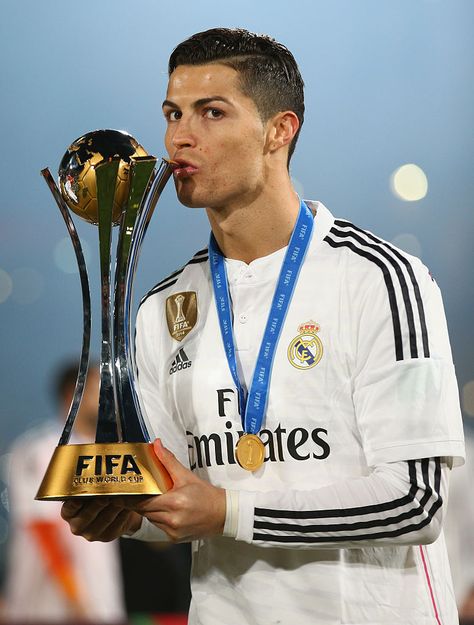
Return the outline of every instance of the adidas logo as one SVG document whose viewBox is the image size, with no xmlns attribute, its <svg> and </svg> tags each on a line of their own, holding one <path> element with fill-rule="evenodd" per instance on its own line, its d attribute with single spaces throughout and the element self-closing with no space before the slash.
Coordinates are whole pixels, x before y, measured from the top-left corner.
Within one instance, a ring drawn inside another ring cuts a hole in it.
<svg viewBox="0 0 474 625">
<path fill-rule="evenodd" d="M 169 372 L 170 375 L 178 371 L 191 367 L 192 361 L 188 357 L 185 352 L 183 348 L 181 348 L 175 358 L 171 365 Z"/>
</svg>

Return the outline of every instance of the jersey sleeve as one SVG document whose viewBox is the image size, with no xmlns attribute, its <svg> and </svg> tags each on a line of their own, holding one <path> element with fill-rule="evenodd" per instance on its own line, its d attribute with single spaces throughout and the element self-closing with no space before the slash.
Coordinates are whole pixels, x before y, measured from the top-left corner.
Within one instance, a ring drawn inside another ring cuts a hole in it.
<svg viewBox="0 0 474 625">
<path fill-rule="evenodd" d="M 228 491 L 225 535 L 263 547 L 301 548 L 305 549 L 356 548 L 375 546 L 426 544 L 433 542 L 440 534 L 450 471 L 446 459 L 425 459 L 379 465 L 367 476 L 343 480 L 327 486 L 308 491 L 286 490 L 264 492 Z"/>
<path fill-rule="evenodd" d="M 399 262 L 396 275 L 388 272 L 371 275 L 373 282 L 356 304 L 352 320 L 352 330 L 356 338 L 353 379 L 353 401 L 357 423 L 367 463 L 371 467 L 381 463 L 435 456 L 453 457 L 454 464 L 462 464 L 464 456 L 463 432 L 458 390 L 449 342 L 447 327 L 440 290 L 425 267 L 418 259 L 410 257 L 410 261 L 398 254 L 404 262 Z"/>
</svg>

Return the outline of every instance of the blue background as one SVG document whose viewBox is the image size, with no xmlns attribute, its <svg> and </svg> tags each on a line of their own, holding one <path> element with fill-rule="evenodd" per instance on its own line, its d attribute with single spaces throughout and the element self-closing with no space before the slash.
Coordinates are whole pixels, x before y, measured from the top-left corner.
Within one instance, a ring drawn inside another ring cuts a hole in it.
<svg viewBox="0 0 474 625">
<path fill-rule="evenodd" d="M 133 133 L 150 153 L 164 155 L 161 106 L 167 83 L 167 60 L 172 47 L 194 32 L 217 26 L 238 26 L 271 34 L 292 49 L 306 82 L 306 120 L 290 170 L 302 195 L 323 201 L 335 215 L 346 218 L 390 241 L 404 233 L 416 236 L 423 257 L 443 291 L 460 388 L 474 378 L 473 281 L 473 177 L 474 43 L 474 3 L 470 0 L 355 0 L 231 1 L 225 2 L 90 0 L 75 3 L 56 0 L 2 0 L 0 27 L 1 213 L 0 224 L 0 268 L 13 277 L 13 292 L 0 306 L 1 333 L 0 418 L 0 460 L 15 436 L 30 426 L 54 415 L 55 408 L 48 391 L 51 370 L 62 358 L 79 355 L 82 327 L 79 276 L 62 272 L 54 261 L 54 249 L 67 234 L 59 212 L 38 171 L 48 165 L 55 176 L 60 158 L 73 139 L 95 128 L 121 128 Z M 208 227 L 204 211 L 183 208 L 177 201 L 170 183 L 158 206 L 145 241 L 136 284 L 137 298 L 207 243 Z M 426 198 L 416 202 L 403 202 L 392 193 L 389 182 L 392 172 L 403 163 L 416 163 L 425 171 L 430 186 Z M 89 246 L 95 322 L 93 346 L 98 354 L 98 261 L 96 229 L 78 222 L 81 237 Z"/>
</svg>

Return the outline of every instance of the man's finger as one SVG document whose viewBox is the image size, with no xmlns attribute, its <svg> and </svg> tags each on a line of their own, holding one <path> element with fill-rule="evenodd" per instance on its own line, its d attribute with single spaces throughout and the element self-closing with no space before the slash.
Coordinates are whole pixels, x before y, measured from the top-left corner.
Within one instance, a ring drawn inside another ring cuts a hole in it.
<svg viewBox="0 0 474 625">
<path fill-rule="evenodd" d="M 70 498 L 66 500 L 62 506 L 61 511 L 61 515 L 63 519 L 67 520 L 72 517 L 73 517 L 78 513 L 82 506 L 82 502 L 77 499 Z"/>
<path fill-rule="evenodd" d="M 82 536 L 90 541 L 98 541 L 107 542 L 116 538 L 136 525 L 135 530 L 141 525 L 141 516 L 128 509 L 110 503 L 107 507 L 97 507 L 87 510 L 81 510 L 79 514 L 68 521 L 73 534 Z"/>
<path fill-rule="evenodd" d="M 141 514 L 143 514 L 150 512 L 167 512 L 172 511 L 172 500 L 165 494 L 161 495 L 157 495 L 149 497 L 143 498 L 134 505 L 129 508 Z"/>
<path fill-rule="evenodd" d="M 61 515 L 63 519 L 67 521 L 82 513 L 81 511 L 84 510 L 88 516 L 94 510 L 99 511 L 110 503 L 110 498 L 106 497 L 88 497 L 86 498 L 70 498 L 65 501 L 61 509 Z"/>
<path fill-rule="evenodd" d="M 161 439 L 157 438 L 153 444 L 155 453 L 164 466 L 167 470 L 171 477 L 175 486 L 179 485 L 179 483 L 193 478 L 192 472 L 183 465 L 175 456 L 172 452 L 163 446 Z"/>
<path fill-rule="evenodd" d="M 141 505 L 145 502 L 154 497 L 154 495 L 127 495 L 125 496 L 119 496 L 114 498 L 114 503 L 116 503 L 117 507 L 122 507 L 128 510 L 138 510 Z"/>
<path fill-rule="evenodd" d="M 79 510 L 73 515 L 66 518 L 63 516 L 70 526 L 72 534 L 83 535 L 84 531 L 90 528 L 96 523 L 98 518 L 105 521 L 109 518 L 111 512 L 116 515 L 121 508 L 119 509 L 112 507 L 109 501 L 109 498 L 104 497 L 104 502 L 101 498 L 91 499 L 83 504 Z M 100 526 L 103 521 L 99 521 L 98 525 Z"/>
<path fill-rule="evenodd" d="M 84 538 L 91 542 L 95 541 L 108 542 L 115 539 L 119 536 L 123 534 L 127 527 L 129 517 L 131 513 L 127 510 L 121 510 L 114 508 L 108 508 L 91 523 L 81 534 Z"/>
</svg>

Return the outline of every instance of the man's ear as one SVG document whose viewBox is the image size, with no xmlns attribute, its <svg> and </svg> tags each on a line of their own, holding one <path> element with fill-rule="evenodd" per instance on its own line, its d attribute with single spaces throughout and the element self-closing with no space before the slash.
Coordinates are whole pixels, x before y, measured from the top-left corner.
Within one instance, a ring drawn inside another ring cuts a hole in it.
<svg viewBox="0 0 474 625">
<path fill-rule="evenodd" d="M 267 148 L 269 152 L 274 152 L 285 146 L 290 144 L 297 132 L 300 125 L 298 117 L 293 111 L 284 111 L 278 113 L 268 121 Z"/>
</svg>

